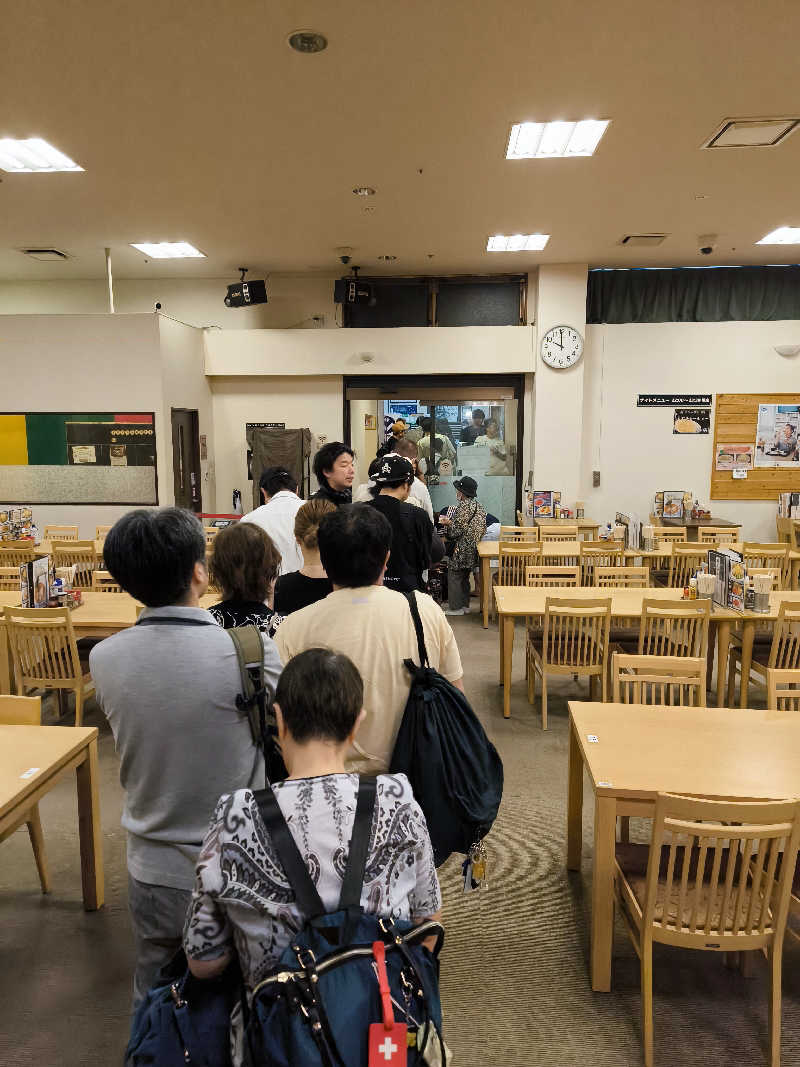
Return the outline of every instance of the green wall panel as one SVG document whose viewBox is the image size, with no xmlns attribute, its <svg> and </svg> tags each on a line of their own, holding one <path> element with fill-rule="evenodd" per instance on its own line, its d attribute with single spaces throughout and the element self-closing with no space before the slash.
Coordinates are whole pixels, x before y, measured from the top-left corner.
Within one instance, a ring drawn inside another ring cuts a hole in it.
<svg viewBox="0 0 800 1067">
<path fill-rule="evenodd" d="M 93 412 L 84 414 L 76 413 L 35 413 L 26 415 L 26 425 L 28 445 L 28 465 L 67 465 L 68 461 L 65 425 L 68 422 L 114 422 L 114 414 Z"/>
</svg>

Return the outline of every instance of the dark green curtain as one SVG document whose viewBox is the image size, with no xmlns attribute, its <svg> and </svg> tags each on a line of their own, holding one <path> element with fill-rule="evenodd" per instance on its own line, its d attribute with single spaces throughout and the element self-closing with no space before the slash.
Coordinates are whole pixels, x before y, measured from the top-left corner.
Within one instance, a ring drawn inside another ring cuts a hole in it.
<svg viewBox="0 0 800 1067">
<path fill-rule="evenodd" d="M 587 323 L 637 323 L 800 319 L 800 265 L 784 266 L 749 266 L 728 268 L 599 270 L 590 270 L 587 294 Z"/>
</svg>

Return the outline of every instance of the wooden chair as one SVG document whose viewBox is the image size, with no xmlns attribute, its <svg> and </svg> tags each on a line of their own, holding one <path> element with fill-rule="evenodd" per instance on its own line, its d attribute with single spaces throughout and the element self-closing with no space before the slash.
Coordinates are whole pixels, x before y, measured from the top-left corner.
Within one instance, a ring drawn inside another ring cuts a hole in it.
<svg viewBox="0 0 800 1067">
<path fill-rule="evenodd" d="M 577 587 L 580 583 L 580 573 L 578 567 L 564 566 L 535 565 L 526 567 L 526 585 L 530 587 Z"/>
<path fill-rule="evenodd" d="M 642 655 L 693 657 L 706 657 L 710 616 L 710 601 L 706 599 L 682 602 L 646 599 L 643 602 L 637 654 Z"/>
<path fill-rule="evenodd" d="M 517 509 L 516 512 L 516 519 L 517 525 L 521 527 L 524 526 L 524 516 L 521 510 Z"/>
<path fill-rule="evenodd" d="M 749 572 L 750 567 L 761 568 L 779 568 L 781 572 L 782 584 L 784 588 L 789 588 L 789 556 L 790 546 L 786 543 L 764 543 L 744 542 L 742 551 L 743 560 Z"/>
<path fill-rule="evenodd" d="M 15 567 L 18 571 L 21 564 L 32 562 L 36 558 L 37 552 L 32 541 L 23 541 L 21 542 L 2 542 L 0 545 L 0 567 Z"/>
<path fill-rule="evenodd" d="M 35 803 L 0 833 L 0 842 L 6 839 L 24 823 L 26 824 L 38 873 L 42 892 L 46 894 L 50 891 L 50 881 L 38 803 Z M 41 725 L 41 697 L 33 697 L 0 695 L 0 725 Z"/>
<path fill-rule="evenodd" d="M 72 541 L 52 541 L 52 548 L 53 564 L 55 568 L 76 565 L 75 585 L 84 588 L 90 588 L 92 584 L 92 573 L 97 563 L 94 540 L 74 540 Z"/>
<path fill-rule="evenodd" d="M 789 669 L 767 668 L 766 672 L 767 682 L 767 707 L 779 711 L 793 711 L 800 712 L 800 669 Z"/>
<path fill-rule="evenodd" d="M 614 652 L 611 657 L 612 699 L 615 703 L 696 707 L 706 707 L 706 661 L 703 657 L 639 656 Z"/>
<path fill-rule="evenodd" d="M 121 593 L 122 589 L 110 572 L 102 570 L 95 570 L 92 574 L 92 592 Z"/>
<path fill-rule="evenodd" d="M 0 590 L 9 591 L 20 590 L 20 578 L 19 567 L 7 566 L 0 566 Z"/>
<path fill-rule="evenodd" d="M 75 726 L 81 726 L 84 701 L 95 691 L 90 674 L 83 674 L 69 608 L 40 609 L 5 607 L 4 612 L 8 641 L 11 651 L 17 688 L 20 694 L 32 689 L 55 689 L 58 693 L 61 707 L 61 693 L 71 690 L 75 695 Z"/>
<path fill-rule="evenodd" d="M 112 525 L 97 525 L 95 532 L 95 540 L 105 540 L 108 533 L 112 529 Z"/>
<path fill-rule="evenodd" d="M 538 541 L 538 528 L 534 526 L 525 526 L 523 525 L 511 526 L 500 525 L 500 542 L 521 542 Z"/>
<path fill-rule="evenodd" d="M 659 793 L 656 801 L 650 845 L 618 844 L 614 868 L 615 898 L 640 961 L 642 998 L 642 1024 L 645 1067 L 653 1067 L 653 943 L 715 952 L 764 951 L 769 960 L 770 976 L 769 1038 L 771 1067 L 780 1064 L 781 966 L 791 887 L 800 839 L 800 803 L 796 801 L 756 802 L 713 801 Z"/>
<path fill-rule="evenodd" d="M 581 574 L 581 585 L 590 586 L 595 584 L 595 572 L 597 567 L 610 568 L 618 566 L 622 559 L 623 547 L 620 542 L 605 540 L 581 540 L 579 544 L 579 558 Z"/>
<path fill-rule="evenodd" d="M 501 540 L 498 544 L 498 569 L 492 573 L 492 586 L 501 585 L 525 586 L 526 582 L 526 568 L 534 563 L 541 554 L 541 544 L 537 541 L 532 542 L 506 541 Z"/>
<path fill-rule="evenodd" d="M 649 587 L 650 572 L 647 566 L 616 566 L 606 567 L 596 566 L 594 573 L 595 584 L 599 587 L 636 588 L 645 588 Z"/>
<path fill-rule="evenodd" d="M 708 526 L 699 528 L 699 543 L 709 546 L 729 544 L 737 542 L 739 535 L 737 528 Z"/>
<path fill-rule="evenodd" d="M 204 526 L 205 539 L 207 547 L 214 544 L 213 543 L 216 537 L 219 532 L 220 528 L 216 527 Z"/>
<path fill-rule="evenodd" d="M 768 669 L 773 668 L 783 671 L 800 670 L 800 605 L 784 601 L 780 605 L 778 618 L 774 625 L 772 641 L 769 646 L 753 644 L 750 675 L 757 675 L 765 687 L 768 683 Z M 737 665 L 741 675 L 741 664 L 742 650 L 741 645 L 732 643 L 729 648 L 728 705 L 733 708 Z M 740 685 L 749 685 L 749 679 L 740 678 Z"/>
<path fill-rule="evenodd" d="M 66 540 L 75 541 L 79 539 L 79 525 L 47 525 L 44 529 L 44 538 L 47 540 L 55 540 L 64 541 Z"/>
<path fill-rule="evenodd" d="M 783 587 L 783 575 L 780 568 L 773 568 L 767 567 L 763 568 L 757 567 L 748 567 L 748 576 L 763 575 L 761 576 L 769 575 L 772 580 L 772 591 L 780 591 Z"/>
<path fill-rule="evenodd" d="M 656 541 L 661 540 L 684 542 L 688 540 L 687 531 L 687 527 L 672 527 L 654 526 L 653 533 L 653 537 Z"/>
<path fill-rule="evenodd" d="M 543 729 L 547 729 L 547 678 L 549 674 L 585 676 L 590 679 L 590 697 L 595 689 L 594 680 L 599 677 L 603 702 L 607 699 L 607 678 L 611 608 L 611 599 L 567 600 L 547 597 L 545 604 L 544 628 L 541 635 L 534 634 L 528 645 L 528 703 L 535 701 L 535 680 L 537 672 L 542 678 L 541 712 Z"/>
<path fill-rule="evenodd" d="M 578 528 L 577 524 L 573 525 L 559 526 L 540 525 L 538 528 L 541 541 L 578 541 Z"/>
<path fill-rule="evenodd" d="M 673 588 L 683 588 L 689 585 L 689 579 L 693 577 L 707 559 L 708 548 L 699 547 L 697 543 L 673 543 L 671 553 L 668 578 L 668 585 Z"/>
<path fill-rule="evenodd" d="M 791 520 L 791 524 L 789 528 L 789 541 L 790 549 L 796 551 L 800 551 L 800 520 Z"/>
</svg>

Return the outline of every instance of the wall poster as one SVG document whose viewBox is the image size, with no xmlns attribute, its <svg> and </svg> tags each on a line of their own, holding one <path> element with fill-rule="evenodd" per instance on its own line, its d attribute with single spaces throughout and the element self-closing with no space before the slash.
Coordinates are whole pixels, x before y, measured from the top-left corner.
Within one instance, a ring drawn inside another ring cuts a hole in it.
<svg viewBox="0 0 800 1067">
<path fill-rule="evenodd" d="M 754 444 L 717 444 L 715 459 L 715 469 L 719 471 L 737 469 L 753 469 Z"/>
<path fill-rule="evenodd" d="M 798 441 L 800 434 L 800 405 L 760 404 L 758 408 L 755 461 L 755 467 L 784 467 L 797 465 L 800 470 L 800 448 Z"/>
<path fill-rule="evenodd" d="M 677 408 L 674 410 L 673 427 L 673 434 L 708 434 L 710 429 L 710 412 L 704 409 L 696 408 Z"/>
</svg>

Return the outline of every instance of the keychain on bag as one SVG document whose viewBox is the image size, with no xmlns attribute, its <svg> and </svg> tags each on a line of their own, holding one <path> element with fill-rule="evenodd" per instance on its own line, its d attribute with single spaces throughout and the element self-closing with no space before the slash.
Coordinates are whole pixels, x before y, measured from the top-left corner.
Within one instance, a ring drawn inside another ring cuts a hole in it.
<svg viewBox="0 0 800 1067">
<path fill-rule="evenodd" d="M 462 865 L 462 870 L 464 877 L 464 893 L 481 888 L 488 889 L 488 883 L 486 878 L 488 857 L 487 850 L 483 840 L 478 840 L 471 846 L 466 858 Z"/>
</svg>

